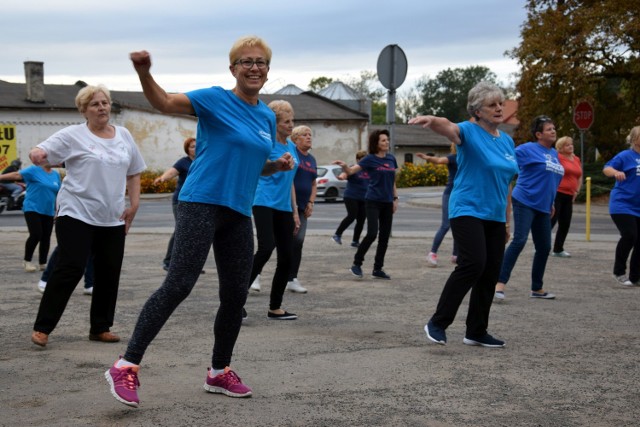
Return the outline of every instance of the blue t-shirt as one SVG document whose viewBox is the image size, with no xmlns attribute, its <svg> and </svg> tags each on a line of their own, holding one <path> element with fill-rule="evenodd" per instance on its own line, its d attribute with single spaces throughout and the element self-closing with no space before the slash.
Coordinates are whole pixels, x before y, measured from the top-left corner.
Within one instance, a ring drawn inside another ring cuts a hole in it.
<svg viewBox="0 0 640 427">
<path fill-rule="evenodd" d="M 296 148 L 297 155 L 299 160 L 299 166 L 293 182 L 296 194 L 296 202 L 299 210 L 304 210 L 308 203 L 309 202 L 314 182 L 317 177 L 317 166 L 316 159 L 310 153 L 306 155 Z"/>
<path fill-rule="evenodd" d="M 393 191 L 395 180 L 396 171 L 398 167 L 395 157 L 391 154 L 387 154 L 382 158 L 372 154 L 367 154 L 358 164 L 370 177 L 365 198 L 367 200 L 381 202 L 393 202 L 394 193 Z"/>
<path fill-rule="evenodd" d="M 610 214 L 627 214 L 640 217 L 640 154 L 632 149 L 628 149 L 619 153 L 606 164 L 605 167 L 612 167 L 617 170 L 625 173 L 626 179 L 623 181 L 616 181 L 615 185 L 610 194 L 609 208 Z"/>
<path fill-rule="evenodd" d="M 517 182 L 511 196 L 521 203 L 535 210 L 546 213 L 551 213 L 557 189 L 564 174 L 564 169 L 559 161 L 557 151 L 553 148 L 547 148 L 536 142 L 529 142 L 518 146 L 515 150 L 519 171 Z"/>
<path fill-rule="evenodd" d="M 278 159 L 284 154 L 288 152 L 294 157 L 295 164 L 294 169 L 284 172 L 279 172 L 269 176 L 261 176 L 259 180 L 258 186 L 253 203 L 254 206 L 263 206 L 282 211 L 292 212 L 291 190 L 293 181 L 299 164 L 299 160 L 297 156 L 297 149 L 294 143 L 287 139 L 287 145 L 278 142 L 277 141 L 268 158 L 273 161 Z"/>
<path fill-rule="evenodd" d="M 454 218 L 464 216 L 470 216 L 485 220 L 506 222 L 506 209 L 509 184 L 514 175 L 518 173 L 518 166 L 516 162 L 513 139 L 500 130 L 498 137 L 492 135 L 477 124 L 468 121 L 457 124 L 460 130 L 461 143 L 457 146 L 457 161 L 458 167 L 449 203 L 449 217 Z"/>
<path fill-rule="evenodd" d="M 178 178 L 175 190 L 172 199 L 172 203 L 175 204 L 178 202 L 178 198 L 180 191 L 186 180 L 192 161 L 191 157 L 185 156 L 177 161 L 172 167 L 178 171 Z"/>
<path fill-rule="evenodd" d="M 36 212 L 43 215 L 51 216 L 55 216 L 56 197 L 60 188 L 61 180 L 59 172 L 53 169 L 49 172 L 46 171 L 41 167 L 33 165 L 19 171 L 23 179 L 27 186 L 26 196 L 23 205 L 23 212 Z"/>
<path fill-rule="evenodd" d="M 369 184 L 370 178 L 368 172 L 364 170 L 361 170 L 356 173 L 348 176 L 347 181 L 347 185 L 344 194 L 344 198 L 348 198 L 360 201 L 364 201 Z"/>
<path fill-rule="evenodd" d="M 447 156 L 448 162 L 447 166 L 448 174 L 448 178 L 447 183 L 443 192 L 443 194 L 450 194 L 453 188 L 454 180 L 457 173 L 458 166 L 457 165 L 457 154 L 451 154 Z"/>
<path fill-rule="evenodd" d="M 196 156 L 190 168 L 189 173 L 178 197 L 180 201 L 213 204 L 225 206 L 247 216 L 251 216 L 251 209 L 257 186 L 262 170 L 276 139 L 275 113 L 260 100 L 256 105 L 250 105 L 239 98 L 231 91 L 216 86 L 186 93 L 198 118 Z"/>
</svg>

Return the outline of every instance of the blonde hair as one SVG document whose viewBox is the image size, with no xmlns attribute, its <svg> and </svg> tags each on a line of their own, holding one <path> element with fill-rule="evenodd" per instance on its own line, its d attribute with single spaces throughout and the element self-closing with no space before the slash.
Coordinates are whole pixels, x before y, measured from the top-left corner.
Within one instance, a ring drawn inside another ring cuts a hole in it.
<svg viewBox="0 0 640 427">
<path fill-rule="evenodd" d="M 358 161 L 365 157 L 368 154 L 367 151 L 363 150 L 359 150 L 361 151 L 356 152 L 355 158 L 356 156 L 356 161 Z"/>
<path fill-rule="evenodd" d="M 106 86 L 102 85 L 93 86 L 89 85 L 79 90 L 79 91 L 75 99 L 75 104 L 80 113 L 84 113 L 86 110 L 91 100 L 92 100 L 96 93 L 101 92 L 105 95 L 109 103 L 111 104 L 111 100 L 110 93 Z"/>
<path fill-rule="evenodd" d="M 626 139 L 627 143 L 631 145 L 633 145 L 640 137 L 640 126 L 634 126 L 636 127 L 632 128 L 629 134 Z"/>
<path fill-rule="evenodd" d="M 292 132 L 290 137 L 292 141 L 296 142 L 295 141 L 298 137 L 307 132 L 311 133 L 311 128 L 307 126 L 303 125 L 300 125 L 293 128 Z"/>
<path fill-rule="evenodd" d="M 276 123 L 281 120 L 283 114 L 289 113 L 293 114 L 293 108 L 289 102 L 279 99 L 274 100 L 269 103 L 269 107 L 276 115 Z"/>
<path fill-rule="evenodd" d="M 244 48 L 251 47 L 257 47 L 264 51 L 265 59 L 269 65 L 271 60 L 272 54 L 272 50 L 263 39 L 253 35 L 245 36 L 238 39 L 233 45 L 229 53 L 229 57 L 230 65 L 233 65 L 236 61 L 240 59 L 240 53 Z"/>
<path fill-rule="evenodd" d="M 566 144 L 573 144 L 573 142 L 572 138 L 567 136 L 563 136 L 556 141 L 555 147 L 558 152 L 562 150 Z"/>
</svg>

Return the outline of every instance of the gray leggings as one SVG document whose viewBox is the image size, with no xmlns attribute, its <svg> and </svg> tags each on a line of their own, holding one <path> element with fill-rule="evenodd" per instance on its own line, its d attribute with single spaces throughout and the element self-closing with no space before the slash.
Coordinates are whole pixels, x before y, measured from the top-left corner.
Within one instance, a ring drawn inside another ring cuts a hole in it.
<svg viewBox="0 0 640 427">
<path fill-rule="evenodd" d="M 251 218 L 223 206 L 188 202 L 179 202 L 173 251 L 169 271 L 161 287 L 151 295 L 143 307 L 123 359 L 139 365 L 147 348 L 176 308 L 190 293 L 199 277 L 212 243 L 218 273 L 220 304 L 214 323 L 214 344 L 211 366 L 215 369 L 222 369 L 230 364 L 233 351 L 242 324 L 242 309 L 246 301 L 253 258 L 254 243 Z"/>
</svg>

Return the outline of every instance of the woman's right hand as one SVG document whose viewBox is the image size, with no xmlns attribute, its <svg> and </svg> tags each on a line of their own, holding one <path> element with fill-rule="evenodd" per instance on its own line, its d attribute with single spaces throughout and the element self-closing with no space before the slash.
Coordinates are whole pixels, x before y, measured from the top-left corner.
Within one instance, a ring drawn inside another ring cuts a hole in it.
<svg viewBox="0 0 640 427">
<path fill-rule="evenodd" d="M 29 153 L 29 158 L 34 165 L 43 165 L 48 163 L 47 157 L 47 153 L 43 150 L 41 148 L 35 147 Z"/>
</svg>

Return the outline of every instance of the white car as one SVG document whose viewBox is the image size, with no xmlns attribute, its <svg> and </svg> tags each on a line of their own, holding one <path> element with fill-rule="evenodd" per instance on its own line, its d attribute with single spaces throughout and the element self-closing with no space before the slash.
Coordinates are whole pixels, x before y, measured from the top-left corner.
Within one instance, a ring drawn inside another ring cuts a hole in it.
<svg viewBox="0 0 640 427">
<path fill-rule="evenodd" d="M 346 180 L 339 180 L 338 177 L 342 172 L 342 167 L 335 165 L 322 165 L 317 167 L 317 176 L 316 180 L 317 190 L 317 197 L 323 198 L 326 201 L 335 201 L 339 198 L 343 198 L 344 192 L 346 188 L 347 182 Z"/>
</svg>

